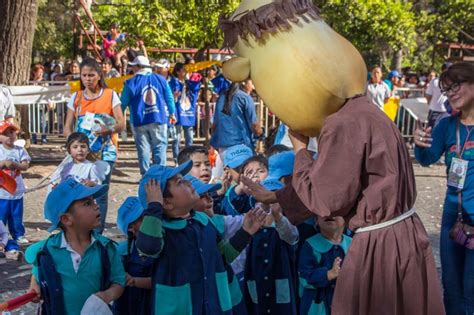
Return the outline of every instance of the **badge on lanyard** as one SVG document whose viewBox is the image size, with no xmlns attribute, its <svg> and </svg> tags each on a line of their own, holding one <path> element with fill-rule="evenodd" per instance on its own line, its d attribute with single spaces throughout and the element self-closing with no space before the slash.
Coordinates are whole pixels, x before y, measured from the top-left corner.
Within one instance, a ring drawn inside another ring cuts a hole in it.
<svg viewBox="0 0 474 315">
<path fill-rule="evenodd" d="M 451 164 L 448 175 L 448 180 L 447 182 L 448 186 L 456 188 L 460 190 L 463 189 L 465 180 L 466 178 L 468 166 L 468 161 L 464 160 L 460 158 L 453 158 Z"/>
<path fill-rule="evenodd" d="M 84 117 L 82 124 L 81 123 L 81 128 L 85 130 L 91 130 L 93 125 L 95 124 L 94 121 L 95 114 L 93 113 L 87 112 Z"/>
</svg>

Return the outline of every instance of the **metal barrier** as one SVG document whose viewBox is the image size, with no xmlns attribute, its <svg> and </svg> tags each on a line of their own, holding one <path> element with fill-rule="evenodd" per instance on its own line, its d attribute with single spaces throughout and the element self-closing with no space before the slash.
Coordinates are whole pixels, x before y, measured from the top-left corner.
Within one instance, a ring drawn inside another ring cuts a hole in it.
<svg viewBox="0 0 474 315">
<path fill-rule="evenodd" d="M 418 98 L 410 98 L 408 99 L 401 99 L 400 104 L 395 122 L 399 129 L 404 139 L 405 138 L 408 143 L 413 144 L 413 139 L 414 131 L 417 126 L 417 122 L 420 122 L 422 124 L 426 124 L 428 119 L 428 111 L 429 113 L 428 104 L 422 100 L 424 99 Z"/>
</svg>

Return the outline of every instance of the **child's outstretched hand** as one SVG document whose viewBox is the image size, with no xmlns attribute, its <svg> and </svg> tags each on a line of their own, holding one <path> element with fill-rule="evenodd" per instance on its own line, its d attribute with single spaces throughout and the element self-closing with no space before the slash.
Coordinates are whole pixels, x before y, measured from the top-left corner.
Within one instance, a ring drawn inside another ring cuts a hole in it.
<svg viewBox="0 0 474 315">
<path fill-rule="evenodd" d="M 230 174 L 227 170 L 225 170 L 222 177 L 222 188 L 217 191 L 218 195 L 221 196 L 225 195 L 225 194 L 229 188 L 232 182 L 232 178 Z"/>
<path fill-rule="evenodd" d="M 253 209 L 248 212 L 245 215 L 242 228 L 248 233 L 253 236 L 260 228 L 264 223 L 267 216 L 267 214 L 264 210 L 260 209 Z"/>
<path fill-rule="evenodd" d="M 147 196 L 147 203 L 149 204 L 153 202 L 157 202 L 161 204 L 163 204 L 163 197 L 160 185 L 155 179 L 150 179 L 145 185 L 145 189 Z"/>
<path fill-rule="evenodd" d="M 38 295 L 37 296 L 34 300 L 31 301 L 34 303 L 39 303 L 41 299 L 41 294 L 40 287 L 36 281 L 35 277 L 33 276 L 31 277 L 30 286 L 28 290 L 28 294 L 30 292 L 34 292 Z"/>
<path fill-rule="evenodd" d="M 271 204 L 270 209 L 271 207 L 271 213 L 275 221 L 277 221 L 277 222 L 281 220 L 283 216 L 281 206 L 277 203 L 273 203 L 275 204 Z"/>
<path fill-rule="evenodd" d="M 338 257 L 334 260 L 332 269 L 329 270 L 327 274 L 328 280 L 333 280 L 337 278 L 341 269 L 341 265 L 342 259 L 339 257 Z"/>
</svg>

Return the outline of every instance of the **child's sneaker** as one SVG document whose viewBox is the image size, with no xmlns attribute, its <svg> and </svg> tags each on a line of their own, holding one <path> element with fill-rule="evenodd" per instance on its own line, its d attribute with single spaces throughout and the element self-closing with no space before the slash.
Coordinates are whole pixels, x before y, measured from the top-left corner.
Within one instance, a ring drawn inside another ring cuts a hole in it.
<svg viewBox="0 0 474 315">
<path fill-rule="evenodd" d="M 10 250 L 5 253 L 6 259 L 15 260 L 20 261 L 22 259 L 23 255 L 21 251 L 15 250 Z"/>
<path fill-rule="evenodd" d="M 16 241 L 17 243 L 22 244 L 28 244 L 29 242 L 28 238 L 27 240 L 25 236 L 20 236 Z"/>
</svg>

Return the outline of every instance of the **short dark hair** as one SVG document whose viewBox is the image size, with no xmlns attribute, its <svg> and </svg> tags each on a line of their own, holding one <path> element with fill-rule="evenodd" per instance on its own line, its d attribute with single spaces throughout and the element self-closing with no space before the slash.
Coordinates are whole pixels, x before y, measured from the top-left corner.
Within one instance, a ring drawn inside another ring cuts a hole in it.
<svg viewBox="0 0 474 315">
<path fill-rule="evenodd" d="M 88 149 L 89 147 L 89 140 L 86 134 L 79 132 L 75 132 L 71 134 L 70 134 L 68 138 L 67 137 L 66 148 L 68 153 L 70 153 L 70 148 L 73 142 L 78 141 L 76 142 L 88 144 L 87 145 Z"/>
<path fill-rule="evenodd" d="M 471 84 L 474 83 L 474 64 L 469 62 L 460 62 L 451 66 L 440 75 L 439 82 L 440 88 L 442 89 L 454 83 L 461 83 L 466 82 Z"/>
<path fill-rule="evenodd" d="M 263 165 L 268 171 L 268 161 L 266 157 L 262 155 L 259 154 L 251 157 L 244 162 L 240 167 L 240 173 L 242 174 L 247 166 L 251 163 L 253 162 L 257 162 Z"/>
<path fill-rule="evenodd" d="M 289 151 L 293 150 L 292 149 L 284 145 L 280 144 L 278 144 L 271 146 L 266 152 L 266 157 L 269 158 L 273 155 L 277 154 L 278 153 Z"/>
<path fill-rule="evenodd" d="M 206 155 L 207 157 L 208 153 L 208 152 L 207 148 L 203 146 L 194 145 L 185 148 L 180 151 L 178 157 L 177 156 L 178 164 L 180 165 L 190 160 L 192 155 L 197 153 L 201 153 Z"/>
<path fill-rule="evenodd" d="M 173 69 L 172 75 L 175 77 L 179 76 L 178 75 L 178 72 L 180 72 L 182 68 L 183 69 L 185 68 L 183 63 L 177 62 L 179 63 L 176 63 Z"/>
<path fill-rule="evenodd" d="M 103 59 L 102 64 L 114 65 L 113 64 L 112 59 L 108 57 L 107 57 Z"/>
</svg>

